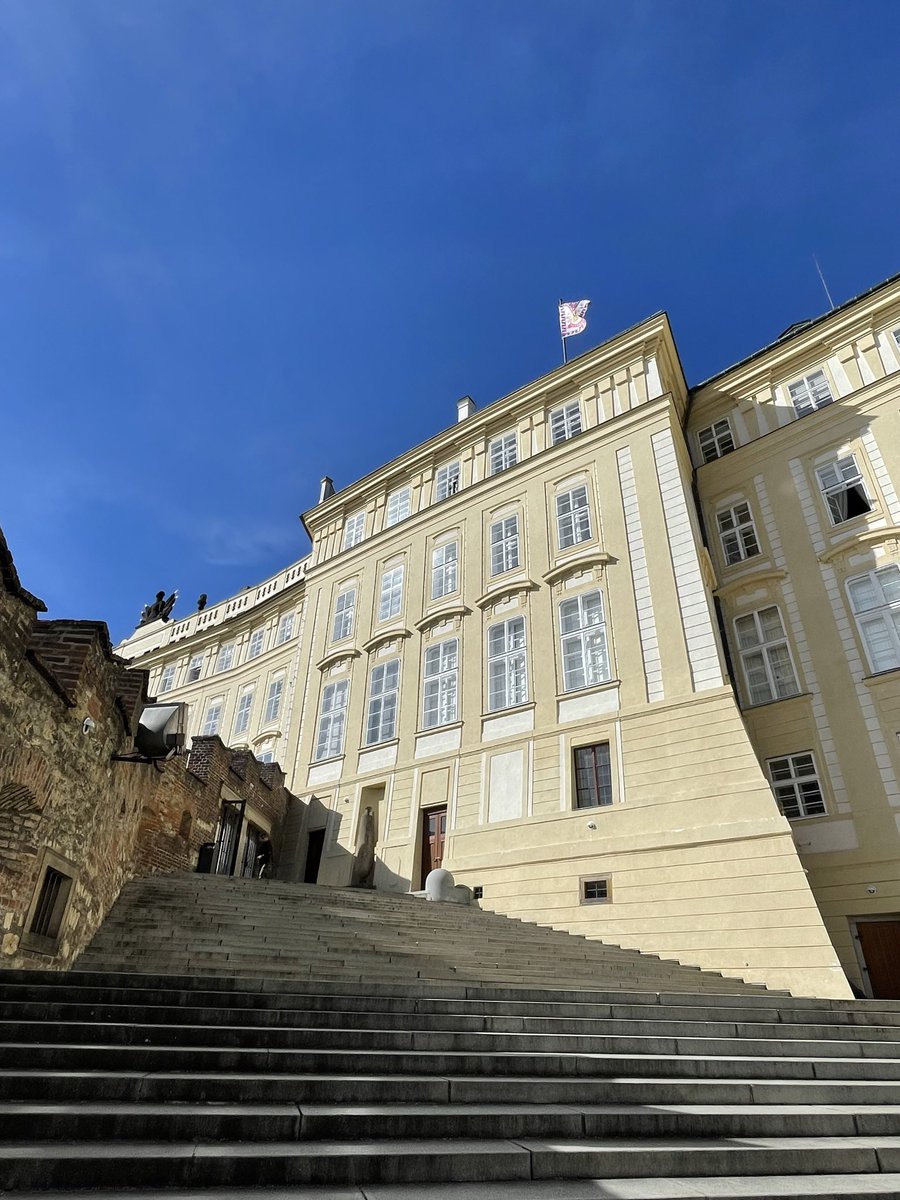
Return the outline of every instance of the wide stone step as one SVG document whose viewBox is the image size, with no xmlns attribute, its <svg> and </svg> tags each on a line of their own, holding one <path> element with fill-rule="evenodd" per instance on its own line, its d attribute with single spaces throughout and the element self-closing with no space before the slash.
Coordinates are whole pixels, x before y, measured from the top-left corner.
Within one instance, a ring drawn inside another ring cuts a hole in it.
<svg viewBox="0 0 900 1200">
<path fill-rule="evenodd" d="M 163 1072 L 222 1072 L 257 1073 L 270 1070 L 276 1073 L 438 1075 L 587 1077 L 612 1075 L 691 1078 L 815 1079 L 885 1081 L 900 1079 L 900 1059 L 850 1058 L 731 1056 L 578 1053 L 446 1052 L 341 1049 L 213 1048 L 206 1046 L 100 1045 L 90 1042 L 78 1044 L 26 1042 L 5 1044 L 0 1063 L 6 1069 L 37 1069 Z"/>
<path fill-rule="evenodd" d="M 440 1184 L 378 1184 L 361 1188 L 351 1185 L 340 1187 L 240 1188 L 141 1190 L 141 1200 L 796 1200 L 801 1197 L 815 1197 L 819 1200 L 869 1200 L 873 1196 L 900 1197 L 900 1174 L 884 1173 L 877 1175 L 791 1175 L 719 1178 L 694 1176 L 677 1179 L 629 1178 L 598 1180 L 530 1181 Z M 123 1200 L 121 1191 L 97 1190 L 54 1192 L 54 1200 Z M 16 1200 L 46 1200 L 46 1192 L 15 1192 Z"/>
<path fill-rule="evenodd" d="M 377 1183 L 445 1183 L 463 1181 L 642 1178 L 670 1179 L 682 1176 L 809 1175 L 893 1172 L 900 1170 L 900 1137 L 862 1137 L 695 1139 L 621 1139 L 548 1142 L 541 1139 L 505 1140 L 427 1140 L 369 1142 L 169 1143 L 138 1142 L 98 1143 L 7 1143 L 0 1146 L 0 1171 L 8 1189 L 68 1187 L 74 1178 L 89 1181 L 93 1187 L 200 1187 L 364 1184 L 367 1192 Z"/>
<path fill-rule="evenodd" d="M 297 1104 L 436 1104 L 440 1103 L 477 1104 L 685 1104 L 890 1105 L 900 1103 L 900 1082 L 861 1081 L 726 1079 L 587 1077 L 553 1079 L 541 1076 L 508 1078 L 330 1075 L 215 1073 L 164 1073 L 0 1069 L 0 1099 L 7 1101 L 110 1101 L 247 1103 L 290 1102 Z"/>
<path fill-rule="evenodd" d="M 900 1105 L 871 1106 L 860 1112 L 854 1105 L 687 1105 L 479 1104 L 475 1103 L 334 1105 L 254 1103 L 54 1103 L 0 1102 L 0 1137 L 4 1142 L 25 1139 L 39 1128 L 44 1138 L 71 1140 L 210 1141 L 349 1141 L 426 1138 L 615 1138 L 844 1137 L 900 1134 Z"/>
<path fill-rule="evenodd" d="M 334 1009 L 247 1008 L 220 1006 L 56 1003 L 23 1001 L 6 1006 L 7 1017 L 14 1022 L 67 1024 L 100 1022 L 116 1025 L 184 1025 L 209 1027 L 245 1025 L 250 1028 L 338 1029 L 359 1030 L 525 1033 L 554 1036 L 561 1035 L 668 1037 L 695 1036 L 701 1029 L 705 1036 L 717 1038 L 777 1038 L 788 1041 L 834 1038 L 836 1033 L 830 1024 L 727 1021 L 720 1017 L 731 1014 L 728 1009 L 719 1011 L 719 1019 L 693 1020 L 663 1020 L 656 1009 L 640 1011 L 638 1018 L 615 1015 L 598 1017 L 512 1016 L 478 1013 L 394 1012 Z M 900 1028 L 842 1023 L 837 1036 L 843 1041 L 900 1042 Z"/>
<path fill-rule="evenodd" d="M 782 1039 L 771 1036 L 702 1036 L 695 1030 L 686 1035 L 620 1034 L 455 1032 L 441 1030 L 318 1028 L 249 1025 L 211 1025 L 136 1023 L 14 1021 L 0 1021 L 0 1041 L 16 1043 L 33 1042 L 92 1043 L 98 1046 L 205 1046 L 211 1048 L 303 1049 L 318 1050 L 340 1049 L 437 1052 L 444 1051 L 531 1054 L 652 1054 L 774 1057 L 783 1056 L 900 1059 L 900 1042 L 860 1038 L 835 1037 Z"/>
</svg>

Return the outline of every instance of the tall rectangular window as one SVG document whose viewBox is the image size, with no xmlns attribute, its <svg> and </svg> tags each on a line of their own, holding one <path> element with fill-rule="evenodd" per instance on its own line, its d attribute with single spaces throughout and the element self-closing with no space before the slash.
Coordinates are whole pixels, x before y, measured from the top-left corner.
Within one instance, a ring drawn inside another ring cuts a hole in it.
<svg viewBox="0 0 900 1200">
<path fill-rule="evenodd" d="M 343 680 L 325 685 L 323 692 L 314 759 L 318 760 L 339 756 L 343 751 L 343 747 L 349 689 L 349 680 Z"/>
<path fill-rule="evenodd" d="M 518 515 L 513 514 L 490 525 L 490 551 L 491 575 L 494 576 L 519 567 L 520 563 Z"/>
<path fill-rule="evenodd" d="M 817 370 L 789 384 L 788 389 L 793 405 L 798 416 L 803 416 L 833 403 L 834 398 L 829 387 L 825 374 L 822 370 Z"/>
<path fill-rule="evenodd" d="M 48 865 L 45 869 L 40 891 L 34 910 L 29 929 L 29 933 L 38 937 L 54 939 L 58 937 L 73 879 Z"/>
<path fill-rule="evenodd" d="M 423 724 L 426 729 L 454 722 L 457 718 L 457 708 L 459 667 L 458 639 L 453 638 L 427 648 L 424 657 Z"/>
<path fill-rule="evenodd" d="M 215 673 L 223 672 L 230 669 L 233 663 L 235 646 L 235 643 L 229 643 L 219 647 L 215 668 Z"/>
<path fill-rule="evenodd" d="M 559 605 L 561 644 L 565 691 L 574 691 L 610 680 L 610 668 L 602 597 L 600 591 L 591 591 L 564 601 Z"/>
<path fill-rule="evenodd" d="M 727 418 L 723 418 L 698 431 L 697 438 L 704 464 L 710 462 L 734 450 L 735 444 L 730 424 Z"/>
<path fill-rule="evenodd" d="M 276 646 L 282 644 L 293 636 L 295 621 L 295 612 L 290 612 L 282 615 L 279 622 L 277 629 L 275 642 Z"/>
<path fill-rule="evenodd" d="M 346 550 L 353 547 L 363 540 L 365 521 L 365 512 L 359 512 L 345 519 L 343 534 L 342 549 Z"/>
<path fill-rule="evenodd" d="M 353 632 L 354 624 L 356 597 L 356 588 L 349 588 L 339 593 L 336 599 L 331 641 L 335 642 L 351 636 Z"/>
<path fill-rule="evenodd" d="M 825 814 L 827 810 L 817 775 L 814 759 L 811 753 L 801 753 L 770 759 L 767 763 L 774 793 L 784 816 L 794 819 Z"/>
<path fill-rule="evenodd" d="M 175 664 L 169 664 L 164 667 L 157 690 L 158 694 L 162 694 L 171 690 L 174 686 L 176 668 Z"/>
<path fill-rule="evenodd" d="M 217 698 L 208 702 L 201 730 L 201 736 L 213 736 L 219 733 L 224 705 L 224 700 L 221 698 Z"/>
<path fill-rule="evenodd" d="M 411 507 L 411 493 L 410 488 L 406 487 L 389 495 L 387 503 L 385 526 L 390 527 L 405 519 L 410 515 Z"/>
<path fill-rule="evenodd" d="M 570 402 L 563 406 L 552 411 L 550 415 L 551 444 L 555 445 L 572 437 L 582 431 L 582 424 L 580 403 L 576 400 Z"/>
<path fill-rule="evenodd" d="M 434 548 L 432 555 L 432 577 L 431 598 L 435 599 L 456 592 L 458 587 L 458 544 L 455 540 Z"/>
<path fill-rule="evenodd" d="M 717 516 L 720 537 L 726 564 L 732 565 L 759 554 L 760 550 L 749 506 L 745 501 L 730 508 L 720 511 Z"/>
<path fill-rule="evenodd" d="M 872 671 L 878 672 L 900 668 L 900 567 L 893 564 L 849 579 L 846 586 Z"/>
<path fill-rule="evenodd" d="M 204 656 L 202 652 L 194 655 L 190 658 L 186 671 L 185 683 L 191 683 L 197 681 L 201 678 Z"/>
<path fill-rule="evenodd" d="M 574 749 L 575 808 L 584 808 L 611 805 L 613 801 L 610 747 L 609 741 L 580 747 Z"/>
<path fill-rule="evenodd" d="M 855 457 L 851 454 L 840 458 L 824 467 L 817 469 L 816 473 L 822 493 L 826 501 L 831 521 L 834 526 L 871 511 L 872 505 L 867 495 L 865 485 Z"/>
<path fill-rule="evenodd" d="M 389 619 L 400 614 L 402 606 L 402 600 L 404 569 L 403 565 L 399 565 L 384 572 L 381 577 L 379 605 L 379 620 Z"/>
<path fill-rule="evenodd" d="M 236 736 L 245 733 L 249 728 L 253 702 L 253 689 L 249 688 L 242 691 L 240 694 L 236 711 L 233 731 Z"/>
<path fill-rule="evenodd" d="M 592 536 L 589 505 L 586 486 L 580 485 L 556 496 L 556 511 L 559 549 L 564 549 L 585 541 L 590 540 Z"/>
<path fill-rule="evenodd" d="M 435 501 L 441 501 L 458 492 L 460 479 L 460 463 L 456 461 L 442 466 L 438 469 L 435 479 Z"/>
<path fill-rule="evenodd" d="M 265 632 L 264 628 L 259 628 L 253 631 L 249 639 L 246 657 L 248 661 L 258 656 L 262 653 L 264 646 L 264 640 Z"/>
<path fill-rule="evenodd" d="M 366 744 L 371 745 L 390 740 L 395 736 L 399 683 L 400 660 L 396 659 L 379 665 L 373 668 L 370 679 L 369 698 L 366 731 Z"/>
<path fill-rule="evenodd" d="M 776 606 L 771 606 L 735 619 L 735 626 L 750 704 L 758 704 L 799 694 L 799 689 L 779 611 Z"/>
<path fill-rule="evenodd" d="M 270 682 L 268 689 L 264 708 L 263 721 L 267 724 L 276 721 L 280 715 L 284 682 L 283 677 L 277 677 Z"/>
<path fill-rule="evenodd" d="M 495 475 L 516 464 L 517 460 L 517 436 L 516 432 L 510 432 L 492 440 L 489 445 L 489 475 Z"/>
<path fill-rule="evenodd" d="M 492 712 L 526 703 L 528 699 L 525 620 L 521 616 L 491 626 L 488 631 L 488 708 Z"/>
</svg>

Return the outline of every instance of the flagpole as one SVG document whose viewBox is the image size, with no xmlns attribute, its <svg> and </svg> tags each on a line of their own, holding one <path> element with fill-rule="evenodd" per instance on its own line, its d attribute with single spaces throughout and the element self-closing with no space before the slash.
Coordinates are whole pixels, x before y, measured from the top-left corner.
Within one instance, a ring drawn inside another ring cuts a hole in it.
<svg viewBox="0 0 900 1200">
<path fill-rule="evenodd" d="M 567 347 L 566 338 L 562 330 L 561 310 L 562 306 L 562 299 L 560 298 L 558 302 L 558 317 L 560 324 L 562 348 L 563 352 L 563 360 L 565 366 L 567 363 Z"/>
</svg>

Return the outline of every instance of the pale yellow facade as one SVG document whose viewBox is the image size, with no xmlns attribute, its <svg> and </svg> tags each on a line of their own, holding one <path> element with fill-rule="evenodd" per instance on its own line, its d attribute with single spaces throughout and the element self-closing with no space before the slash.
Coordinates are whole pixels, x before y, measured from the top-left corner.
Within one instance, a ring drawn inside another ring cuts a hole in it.
<svg viewBox="0 0 900 1200">
<path fill-rule="evenodd" d="M 900 558 L 896 395 L 900 390 L 900 285 L 886 285 L 688 394 L 666 317 L 660 314 L 479 412 L 463 404 L 458 423 L 305 513 L 312 554 L 265 583 L 184 620 L 146 627 L 118 649 L 151 671 L 151 688 L 191 704 L 191 734 L 209 731 L 278 759 L 310 817 L 284 862 L 301 879 L 308 834 L 322 842 L 317 880 L 347 884 L 366 806 L 377 814 L 377 887 L 418 891 L 433 846 L 422 834 L 430 816 L 447 810 L 443 865 L 493 909 L 803 994 L 848 995 L 844 974 L 867 986 L 850 934 L 857 917 L 899 911 L 897 739 L 900 670 L 873 671 L 844 584 Z M 826 468 L 851 454 L 863 473 L 864 499 L 841 500 Z M 772 793 L 771 760 L 794 773 L 781 786 L 816 813 L 784 818 Z M 799 419 L 789 388 L 799 378 L 820 408 Z M 865 504 L 871 508 L 832 525 L 829 514 Z M 835 402 L 828 404 L 816 373 L 822 366 Z"/>
</svg>

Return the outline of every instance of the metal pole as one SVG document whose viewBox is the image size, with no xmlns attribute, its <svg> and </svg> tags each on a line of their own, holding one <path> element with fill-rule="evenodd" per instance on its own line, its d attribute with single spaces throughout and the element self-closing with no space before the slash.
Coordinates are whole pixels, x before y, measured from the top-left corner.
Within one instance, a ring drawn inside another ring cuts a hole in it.
<svg viewBox="0 0 900 1200">
<path fill-rule="evenodd" d="M 562 342 L 563 358 L 564 365 L 567 364 L 567 342 L 562 330 L 562 321 L 561 310 L 563 302 L 562 302 L 561 297 L 558 302 L 558 318 L 560 323 L 561 341 Z"/>
</svg>

